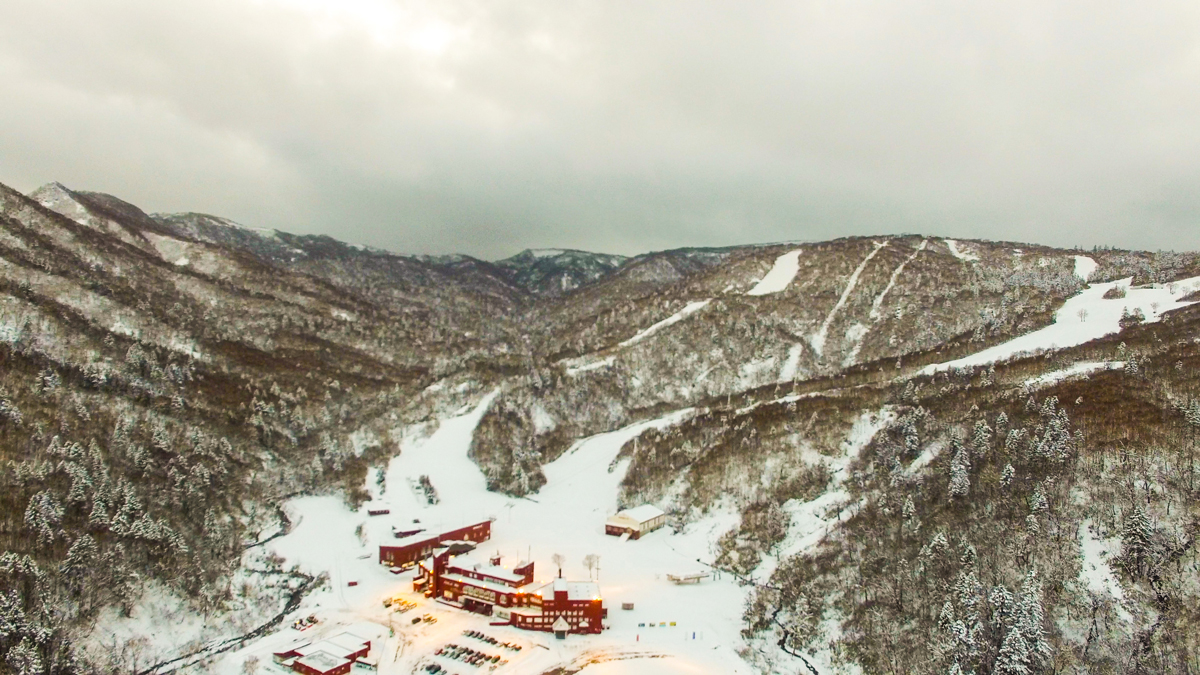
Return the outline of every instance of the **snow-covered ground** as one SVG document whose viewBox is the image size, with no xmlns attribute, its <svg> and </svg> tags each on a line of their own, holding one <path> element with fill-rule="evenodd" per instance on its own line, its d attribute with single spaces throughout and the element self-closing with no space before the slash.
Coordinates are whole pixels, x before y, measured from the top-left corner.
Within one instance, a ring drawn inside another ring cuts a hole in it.
<svg viewBox="0 0 1200 675">
<path fill-rule="evenodd" d="M 738 655 L 744 591 L 729 579 L 710 580 L 698 585 L 677 586 L 664 579 L 666 574 L 693 571 L 712 559 L 712 543 L 739 520 L 736 513 L 721 513 L 692 524 L 680 535 L 663 528 L 640 540 L 624 542 L 603 534 L 605 518 L 616 511 L 616 498 L 628 461 L 613 463 L 623 443 L 650 427 L 662 428 L 690 418 L 690 409 L 582 440 L 544 469 L 549 483 L 537 494 L 521 500 L 486 491 L 484 477 L 467 455 L 473 432 L 495 392 L 464 414 L 444 421 L 427 439 L 406 433 L 401 452 L 388 466 L 382 496 L 373 475 L 367 485 L 376 498 L 358 511 L 350 511 L 339 497 L 303 497 L 287 504 L 296 525 L 291 533 L 270 543 L 272 549 L 311 573 L 328 572 L 330 587 L 309 597 L 297 615 L 318 614 L 322 632 L 332 635 L 350 625 L 360 634 L 377 626 L 380 640 L 373 645 L 381 674 L 414 673 L 420 664 L 438 660 L 452 672 L 469 672 L 466 666 L 430 656 L 445 643 L 472 644 L 461 632 L 469 628 L 527 646 L 494 672 L 537 675 L 558 666 L 583 667 L 583 675 L 662 673 L 752 673 Z M 508 566 L 531 555 L 540 581 L 553 577 L 552 554 L 566 556 L 565 576 L 585 579 L 584 555 L 600 555 L 599 579 L 612 628 L 597 636 L 571 636 L 560 642 L 548 634 L 490 626 L 486 617 L 470 614 L 411 593 L 411 574 L 396 576 L 377 563 L 378 545 L 392 540 L 390 527 L 420 520 L 422 524 L 454 526 L 494 516 L 492 539 L 479 548 L 482 553 L 498 552 Z M 272 648 L 300 635 L 286 628 L 220 660 L 219 671 L 234 674 L 251 655 L 268 664 Z M 381 599 L 397 594 L 418 603 L 418 610 L 394 618 L 395 637 L 387 635 L 388 616 Z M 428 475 L 441 501 L 431 506 L 412 486 L 420 475 Z M 438 623 L 410 625 L 410 617 L 427 613 L 437 616 Z M 366 507 L 391 509 L 388 516 L 367 517 Z M 635 611 L 622 611 L 621 602 L 635 602 Z M 480 643 L 470 645 L 483 651 L 496 651 Z M 354 533 L 362 525 L 362 539 Z"/>
<path fill-rule="evenodd" d="M 1087 256 L 1074 256 L 1074 274 L 1086 283 L 1094 271 L 1097 269 L 1098 265 L 1095 260 Z"/>
<path fill-rule="evenodd" d="M 694 313 L 699 311 L 709 304 L 712 299 L 707 299 L 700 301 L 694 301 L 687 304 L 684 308 L 667 318 L 652 325 L 619 344 L 620 347 L 628 347 L 652 335 L 660 330 L 680 321 Z"/>
<path fill-rule="evenodd" d="M 781 292 L 791 283 L 799 269 L 798 257 L 803 253 L 802 248 L 783 254 L 777 258 L 771 270 L 759 280 L 755 286 L 745 294 L 757 296 Z"/>
<path fill-rule="evenodd" d="M 1169 283 L 1130 287 L 1131 278 L 1110 282 L 1094 284 L 1067 300 L 1057 312 L 1053 324 L 1001 344 L 953 361 L 930 365 L 921 370 L 921 374 L 931 374 L 941 370 L 979 366 L 1040 350 L 1062 349 L 1079 345 L 1121 331 L 1119 322 L 1124 311 L 1141 310 L 1147 323 L 1157 322 L 1166 312 L 1193 304 L 1179 300 L 1200 286 L 1200 276 Z M 1125 298 L 1104 299 L 1105 293 L 1117 286 L 1126 288 Z"/>
<path fill-rule="evenodd" d="M 882 316 L 882 305 L 887 296 L 894 286 L 898 278 L 906 266 L 922 252 L 927 248 L 928 240 L 923 240 L 916 250 L 896 268 L 889 279 L 889 282 L 873 302 L 869 316 L 872 321 L 878 321 Z"/>
<path fill-rule="evenodd" d="M 949 239 L 945 239 L 944 241 L 951 254 L 958 259 L 965 261 L 979 261 L 979 256 L 963 249 L 959 247 L 957 240 Z"/>
<path fill-rule="evenodd" d="M 588 362 L 584 362 L 579 365 L 567 365 L 566 372 L 569 376 L 575 376 L 581 373 L 604 368 L 611 367 L 615 362 L 615 356 L 611 355 L 605 358 Z"/>
<path fill-rule="evenodd" d="M 796 343 L 789 348 L 786 359 L 780 371 L 778 379 L 779 382 L 789 382 L 795 379 L 798 369 L 800 359 L 803 354 L 803 345 L 800 343 Z"/>
<path fill-rule="evenodd" d="M 836 524 L 849 514 L 846 502 L 851 494 L 840 486 L 847 476 L 847 469 L 880 430 L 896 419 L 893 411 L 885 410 L 878 413 L 864 413 L 855 423 L 841 447 L 842 453 L 835 457 L 827 456 L 811 451 L 805 452 L 804 461 L 815 464 L 825 464 L 830 471 L 830 484 L 825 492 L 815 499 L 805 502 L 793 499 L 786 502 L 782 508 L 791 516 L 788 533 L 778 547 L 778 555 L 766 557 L 755 572 L 755 577 L 762 581 L 768 580 L 779 561 L 811 549 L 823 539 Z"/>
<path fill-rule="evenodd" d="M 1036 389 L 1054 384 L 1070 378 L 1081 376 L 1085 377 L 1097 371 L 1123 368 L 1125 364 L 1119 361 L 1111 361 L 1097 362 L 1089 361 L 1076 363 L 1068 367 L 1048 373 L 1026 380 L 1024 384 L 1028 387 Z"/>
<path fill-rule="evenodd" d="M 1124 594 L 1108 562 L 1119 551 L 1119 540 L 1101 540 L 1091 531 L 1091 522 L 1086 520 L 1081 523 L 1079 530 L 1082 558 L 1080 575 L 1088 588 L 1095 593 L 1110 595 L 1114 600 L 1117 613 L 1124 621 L 1132 622 L 1133 618 L 1122 605 Z"/>
</svg>

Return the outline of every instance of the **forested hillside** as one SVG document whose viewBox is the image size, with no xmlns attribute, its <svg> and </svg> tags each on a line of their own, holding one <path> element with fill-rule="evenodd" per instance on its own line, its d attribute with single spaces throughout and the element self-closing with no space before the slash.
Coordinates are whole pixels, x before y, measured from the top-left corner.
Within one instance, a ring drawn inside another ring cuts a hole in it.
<svg viewBox="0 0 1200 675">
<path fill-rule="evenodd" d="M 631 463 L 618 495 L 623 507 L 651 502 L 669 511 L 676 530 L 716 510 L 738 514 L 739 524 L 715 542 L 711 564 L 746 583 L 745 658 L 766 672 L 1020 673 L 1045 672 L 1195 672 L 1200 669 L 1197 437 L 1200 426 L 1200 258 L 1192 254 L 1060 250 L 1026 244 L 893 235 L 799 244 L 663 251 L 628 258 L 575 251 L 529 251 L 495 263 L 464 256 L 416 257 L 357 247 L 328 238 L 257 230 L 202 214 L 149 214 L 115 197 L 50 184 L 27 196 L 0 185 L 0 666 L 14 673 L 139 672 L 150 666 L 130 641 L 104 648 L 103 617 L 130 612 L 148 594 L 175 597 L 191 612 L 254 628 L 321 580 L 266 557 L 246 567 L 257 544 L 290 526 L 279 507 L 289 495 L 330 493 L 361 503 L 369 472 L 400 452 L 405 430 L 491 398 L 471 441 L 471 455 L 493 491 L 527 497 L 547 483 L 542 468 L 582 438 L 689 408 L 684 422 L 645 430 L 620 451 Z M 267 575 L 270 585 L 246 583 L 249 575 Z"/>
</svg>

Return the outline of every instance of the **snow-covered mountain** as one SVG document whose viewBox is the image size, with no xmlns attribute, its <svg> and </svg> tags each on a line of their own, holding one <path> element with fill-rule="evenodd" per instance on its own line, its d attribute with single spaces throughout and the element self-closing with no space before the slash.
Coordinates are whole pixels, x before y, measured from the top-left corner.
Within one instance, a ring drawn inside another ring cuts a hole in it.
<svg viewBox="0 0 1200 675">
<path fill-rule="evenodd" d="M 559 296 L 570 292 L 585 284 L 593 282 L 607 275 L 622 265 L 628 259 L 624 256 L 603 254 L 574 250 L 552 249 L 527 249 L 513 256 L 496 262 L 497 266 L 509 272 L 515 283 L 537 295 Z"/>
<path fill-rule="evenodd" d="M 637 596 L 640 610 L 612 612 L 606 637 L 557 646 L 504 672 L 919 672 L 1180 671 L 1196 658 L 1195 473 L 1200 262 L 1195 254 L 1061 250 L 1036 245 L 904 235 L 792 244 L 664 251 L 629 257 L 563 250 L 531 250 L 495 263 L 464 256 L 412 256 L 354 246 L 327 237 L 258 230 L 204 214 L 148 214 L 119 198 L 50 184 L 26 196 L 0 185 L 0 523 L 0 659 L 15 672 L 140 672 L 166 661 L 234 673 L 284 639 L 295 613 L 317 613 L 330 625 L 384 620 L 377 596 L 404 585 L 360 555 L 392 535 L 365 515 L 366 503 L 425 519 L 495 517 L 496 547 L 526 550 L 546 570 L 552 553 L 600 553 L 613 596 Z M 580 524 L 646 502 L 671 513 L 672 530 L 620 545 Z M 440 630 L 475 625 L 448 613 L 437 626 L 402 631 L 382 672 L 414 672 L 436 648 Z M 721 576 L 690 595 L 658 578 L 696 565 Z M 692 631 L 710 640 L 640 630 L 648 621 L 705 615 Z M 433 484 L 442 500 L 413 502 L 419 484 Z"/>
</svg>

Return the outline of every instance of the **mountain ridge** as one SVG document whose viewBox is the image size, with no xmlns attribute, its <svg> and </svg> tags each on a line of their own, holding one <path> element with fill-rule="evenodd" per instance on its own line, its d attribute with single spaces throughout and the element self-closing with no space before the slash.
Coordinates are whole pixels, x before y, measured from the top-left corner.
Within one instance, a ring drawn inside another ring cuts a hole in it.
<svg viewBox="0 0 1200 675">
<path fill-rule="evenodd" d="M 1038 245 L 906 235 L 654 252 L 629 257 L 555 249 L 489 262 L 466 256 L 408 256 L 346 244 L 330 237 L 258 231 L 204 214 L 148 214 L 119 198 L 51 183 L 25 196 L 0 184 L 0 505 L 0 590 L 20 600 L 22 617 L 0 650 L 34 653 L 52 672 L 103 671 L 72 645 L 93 644 L 96 618 L 114 606 L 129 613 L 151 588 L 164 588 L 200 612 L 247 612 L 227 591 L 242 573 L 243 545 L 279 527 L 278 510 L 288 495 L 338 493 L 355 507 L 371 496 L 364 486 L 420 430 L 482 401 L 468 452 L 490 490 L 517 498 L 535 495 L 548 481 L 543 469 L 581 440 L 686 409 L 693 412 L 635 434 L 617 458 L 630 463 L 612 507 L 660 504 L 680 529 L 716 510 L 734 514 L 738 524 L 713 542 L 713 565 L 749 579 L 743 636 L 763 672 L 806 654 L 871 670 L 1003 672 L 1002 646 L 1017 633 L 990 591 L 1045 604 L 1044 621 L 1021 628 L 1023 641 L 1047 645 L 1055 658 L 1025 654 L 1018 663 L 1032 673 L 1072 665 L 1113 673 L 1131 644 L 1171 646 L 1137 656 L 1143 669 L 1168 669 L 1197 653 L 1186 633 L 1159 631 L 1157 617 L 1192 626 L 1193 577 L 1184 568 L 1197 529 L 1191 440 L 1200 309 L 1190 305 L 1200 261 L 1195 253 L 1055 249 Z M 1093 605 L 1113 622 L 1090 632 L 1078 619 L 1090 598 L 1073 578 L 1083 521 L 1110 535 L 1135 516 L 1119 489 L 1148 462 L 1163 468 L 1165 479 L 1141 482 L 1153 526 L 1143 552 L 1112 569 L 1129 592 L 1126 623 L 1110 603 Z M 979 622 L 975 648 L 953 642 L 958 620 Z M 1071 344 L 1031 340 L 1055 327 L 1082 336 Z M 77 581 L 80 564 L 104 569 L 91 587 Z M 304 583 L 279 567 L 280 583 Z M 906 655 L 934 650 L 927 662 Z"/>
</svg>

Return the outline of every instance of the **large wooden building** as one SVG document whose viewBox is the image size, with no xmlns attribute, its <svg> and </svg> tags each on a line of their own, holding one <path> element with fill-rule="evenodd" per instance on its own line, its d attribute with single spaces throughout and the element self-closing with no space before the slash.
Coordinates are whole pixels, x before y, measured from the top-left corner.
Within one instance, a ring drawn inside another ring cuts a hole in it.
<svg viewBox="0 0 1200 675">
<path fill-rule="evenodd" d="M 418 574 L 414 581 L 414 590 L 420 590 L 442 602 L 508 622 L 518 628 L 550 632 L 557 621 L 560 629 L 565 624 L 569 633 L 601 633 L 606 613 L 597 583 L 592 582 L 578 582 L 557 578 L 547 583 L 534 583 L 534 563 L 522 562 L 510 569 L 501 566 L 499 556 L 483 562 L 471 555 L 457 556 L 448 550 L 420 563 Z"/>
<path fill-rule="evenodd" d="M 631 539 L 637 539 L 647 533 L 663 526 L 666 521 L 666 514 L 660 509 L 652 505 L 643 505 L 635 508 L 624 510 L 608 518 L 605 527 L 606 534 L 614 536 L 627 536 Z"/>
<path fill-rule="evenodd" d="M 477 543 L 489 540 L 491 533 L 491 520 L 485 520 L 474 524 L 451 530 L 436 529 L 432 531 L 425 529 L 393 530 L 395 537 L 398 541 L 391 545 L 381 545 L 379 549 L 379 563 L 393 567 L 406 567 L 432 555 L 436 549 L 445 548 L 455 542 L 468 542 Z"/>
</svg>

